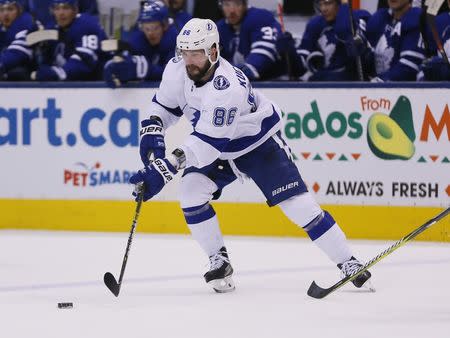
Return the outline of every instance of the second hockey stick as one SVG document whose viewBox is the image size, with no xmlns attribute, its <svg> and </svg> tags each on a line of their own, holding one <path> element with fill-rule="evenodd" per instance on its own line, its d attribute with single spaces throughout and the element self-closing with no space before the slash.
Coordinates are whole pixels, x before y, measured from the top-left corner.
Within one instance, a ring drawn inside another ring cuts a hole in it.
<svg viewBox="0 0 450 338">
<path fill-rule="evenodd" d="M 123 260 L 120 274 L 118 283 L 112 273 L 108 272 L 104 273 L 104 283 L 113 294 L 117 297 L 119 295 L 122 282 L 127 262 L 129 253 L 136 228 L 138 218 L 143 200 L 144 188 L 142 185 L 136 187 L 138 195 L 138 199 L 134 216 L 124 256 Z"/>
<path fill-rule="evenodd" d="M 320 299 L 325 297 L 329 294 L 335 291 L 340 288 L 344 285 L 353 280 L 369 268 L 393 252 L 397 249 L 404 245 L 409 241 L 413 239 L 428 228 L 448 215 L 450 211 L 450 207 L 442 212 L 419 227 L 407 235 L 396 242 L 384 251 L 369 261 L 352 274 L 344 278 L 330 287 L 328 288 L 323 288 L 319 286 L 313 281 L 309 288 L 307 292 L 308 295 L 314 298 Z"/>
<path fill-rule="evenodd" d="M 281 0 L 279 0 L 277 6 L 277 13 L 279 18 L 279 22 L 282 30 L 283 35 L 286 32 L 284 22 L 284 14 L 283 5 Z M 295 75 L 293 74 L 292 63 L 291 57 L 287 51 L 284 56 L 285 56 L 288 75 L 290 81 L 295 81 L 296 79 Z"/>
<path fill-rule="evenodd" d="M 348 0 L 349 11 L 350 25 L 352 37 L 355 38 L 357 33 L 354 21 L 353 9 L 352 0 Z M 357 71 L 359 81 L 364 81 L 364 75 L 361 58 L 361 57 L 356 55 L 355 60 Z"/>
<path fill-rule="evenodd" d="M 450 65 L 450 62 L 443 46 L 442 41 L 437 30 L 435 20 L 437 14 L 438 14 L 439 10 L 444 2 L 444 0 L 428 0 L 425 2 L 426 10 L 426 17 L 435 43 L 438 51 L 445 62 Z"/>
</svg>

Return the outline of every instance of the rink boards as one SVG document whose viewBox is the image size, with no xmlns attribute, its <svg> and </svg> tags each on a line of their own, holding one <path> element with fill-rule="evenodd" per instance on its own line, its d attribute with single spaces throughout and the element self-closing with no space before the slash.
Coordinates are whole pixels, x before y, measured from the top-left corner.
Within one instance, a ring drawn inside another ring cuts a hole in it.
<svg viewBox="0 0 450 338">
<path fill-rule="evenodd" d="M 270 83 L 257 86 L 262 93 L 277 103 L 284 113 L 283 134 L 291 149 L 304 180 L 320 204 L 332 213 L 350 238 L 395 239 L 404 235 L 450 204 L 450 122 L 449 99 L 450 85 L 425 85 L 421 84 L 381 85 L 376 84 L 296 85 Z M 141 167 L 138 153 L 139 135 L 139 121 L 149 115 L 148 107 L 157 88 L 153 86 L 111 90 L 98 83 L 87 88 L 85 84 L 66 86 L 50 85 L 44 88 L 22 85 L 18 87 L 0 86 L 0 157 L 2 165 L 0 180 L 0 228 L 8 228 L 113 231 L 128 231 L 134 211 L 134 203 L 130 200 L 132 187 L 127 183 L 129 176 Z M 226 234 L 248 235 L 304 236 L 303 232 L 285 218 L 278 208 L 267 208 L 264 198 L 253 183 L 248 181 L 243 184 L 236 182 L 225 189 L 222 198 L 213 204 Z M 167 186 L 155 200 L 144 205 L 139 223 L 139 231 L 166 233 L 186 233 L 187 229 L 177 201 L 177 182 Z M 172 150 L 192 129 L 187 121 L 183 120 L 166 133 L 167 148 Z M 450 221 L 444 220 L 423 234 L 421 240 L 450 241 Z M 382 138 L 392 138 L 393 142 L 384 145 Z"/>
</svg>

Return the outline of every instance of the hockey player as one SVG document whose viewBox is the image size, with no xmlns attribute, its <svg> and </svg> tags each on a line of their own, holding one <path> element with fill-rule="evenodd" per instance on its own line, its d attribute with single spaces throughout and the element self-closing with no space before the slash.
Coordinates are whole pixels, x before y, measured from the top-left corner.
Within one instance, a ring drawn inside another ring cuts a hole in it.
<svg viewBox="0 0 450 338">
<path fill-rule="evenodd" d="M 139 29 L 132 33 L 129 40 L 131 50 L 123 53 L 120 58 L 115 58 L 106 63 L 104 71 L 104 78 L 109 86 L 112 88 L 132 80 L 161 80 L 162 74 L 166 65 L 175 54 L 175 48 L 177 31 L 174 25 L 169 25 L 168 18 L 168 9 L 162 1 L 148 1 L 143 4 L 140 13 L 138 21 Z"/>
<path fill-rule="evenodd" d="M 26 43 L 26 35 L 31 32 L 35 31 L 37 27 L 31 15 L 24 11 L 22 0 L 0 0 L 0 14 L 2 21 L 0 28 L 0 80 L 29 80 L 32 64 L 33 53 Z"/>
<path fill-rule="evenodd" d="M 263 80 L 278 77 L 286 73 L 285 65 L 281 59 L 276 46 L 277 39 L 281 32 L 280 24 L 276 21 L 272 13 L 264 9 L 247 7 L 247 0 L 219 0 L 225 18 L 221 20 L 217 23 L 223 49 L 221 52 L 223 57 L 232 64 L 241 69 L 250 80 Z"/>
<path fill-rule="evenodd" d="M 450 81 L 450 64 L 449 66 L 450 58 L 450 11 L 448 12 L 444 12 L 437 16 L 435 22 L 437 31 L 441 41 L 444 51 L 449 59 L 448 63 L 438 51 L 431 32 L 428 33 L 428 40 L 434 56 L 430 59 L 425 61 L 422 66 L 422 70 L 419 76 L 421 80 L 432 81 Z M 450 0 L 447 0 L 448 7 L 450 8 Z"/>
<path fill-rule="evenodd" d="M 218 292 L 227 292 L 235 289 L 232 277 L 233 271 L 214 210 L 209 201 L 219 198 L 223 188 L 237 179 L 247 175 L 253 180 L 265 196 L 269 206 L 278 205 L 291 220 L 306 231 L 310 237 L 347 276 L 362 265 L 354 257 L 346 242 L 345 235 L 329 213 L 321 209 L 307 189 L 292 158 L 289 148 L 281 136 L 281 111 L 277 105 L 253 89 L 246 75 L 220 56 L 218 29 L 212 20 L 194 18 L 185 25 L 177 38 L 177 52 L 179 56 L 171 60 L 164 71 L 162 81 L 150 107 L 149 119 L 142 121 L 140 154 L 145 167 L 129 179 L 132 184 L 144 184 L 143 200 L 150 200 L 183 169 L 180 191 L 180 202 L 186 221 L 194 239 L 198 242 L 210 260 L 210 268 L 203 278 Z M 166 156 L 165 149 L 165 130 L 177 122 L 183 114 L 192 123 L 193 131 L 179 147 Z M 360 288 L 371 276 L 367 270 L 353 283 Z M 155 160 L 149 162 L 150 153 Z"/>
<path fill-rule="evenodd" d="M 320 11 L 320 15 L 314 17 L 308 23 L 297 51 L 298 56 L 297 60 L 303 69 L 303 73 L 308 72 L 303 78 L 303 80 L 316 81 L 349 81 L 358 79 L 358 75 L 355 64 L 355 59 L 368 52 L 369 47 L 365 38 L 365 33 L 366 23 L 371 16 L 366 10 L 353 10 L 353 26 L 357 32 L 357 36 L 353 37 L 350 22 L 350 14 L 348 5 L 348 1 L 333 0 L 320 0 L 315 2 Z"/>
<path fill-rule="evenodd" d="M 388 0 L 389 9 L 383 8 L 379 10 L 372 16 L 367 25 L 367 37 L 374 50 L 376 76 L 372 80 L 373 82 L 394 81 L 415 81 L 420 66 L 425 57 L 424 48 L 419 26 L 421 9 L 412 7 L 411 0 Z"/>
<path fill-rule="evenodd" d="M 185 8 L 186 0 L 166 0 L 169 10 L 169 17 L 173 19 L 173 23 L 175 26 L 177 30 L 178 33 L 181 29 L 192 17 L 190 14 L 185 11 Z"/>
<path fill-rule="evenodd" d="M 27 4 L 27 9 L 35 18 L 39 23 L 46 27 L 55 23 L 54 18 L 50 10 L 52 4 L 52 0 L 24 0 Z M 99 12 L 98 7 L 97 0 L 78 0 L 78 9 L 80 13 L 86 13 L 91 15 L 98 16 Z"/>
<path fill-rule="evenodd" d="M 56 25 L 48 27 L 59 31 L 59 40 L 55 43 L 50 45 L 49 58 L 44 64 L 39 65 L 37 71 L 32 74 L 32 79 L 39 81 L 76 80 L 96 80 L 100 78 L 101 71 L 104 59 L 102 52 L 100 50 L 100 44 L 102 40 L 106 39 L 106 35 L 96 18 L 86 14 L 78 14 L 77 0 L 52 0 L 52 10 L 56 21 Z"/>
</svg>

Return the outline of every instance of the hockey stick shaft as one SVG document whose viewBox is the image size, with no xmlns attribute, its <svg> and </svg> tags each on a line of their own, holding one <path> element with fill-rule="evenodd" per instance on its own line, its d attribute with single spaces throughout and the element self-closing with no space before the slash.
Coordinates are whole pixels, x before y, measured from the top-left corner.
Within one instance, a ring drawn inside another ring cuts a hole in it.
<svg viewBox="0 0 450 338">
<path fill-rule="evenodd" d="M 448 215 L 450 211 L 449 207 L 442 212 L 396 242 L 388 248 L 369 261 L 352 274 L 344 278 L 330 287 L 326 289 L 320 287 L 313 281 L 307 293 L 310 296 L 314 298 L 323 298 L 329 294 L 335 291 L 344 285 L 353 280 L 369 268 L 408 242 L 416 237 L 421 233 Z"/>
<path fill-rule="evenodd" d="M 353 39 L 356 35 L 356 28 L 354 24 L 354 20 L 353 9 L 352 0 L 348 0 L 349 12 L 350 24 L 351 32 Z M 358 76 L 359 81 L 364 81 L 364 75 L 361 58 L 360 56 L 356 56 L 355 59 Z"/>
<path fill-rule="evenodd" d="M 426 10 L 426 18 L 429 25 L 432 33 L 433 39 L 437 47 L 438 51 L 447 64 L 450 64 L 448 57 L 444 48 L 443 49 L 442 41 L 437 30 L 435 22 L 436 15 L 437 15 L 445 0 L 428 0 L 425 2 Z"/>
<path fill-rule="evenodd" d="M 277 6 L 277 13 L 279 18 L 279 22 L 282 30 L 282 33 L 285 33 L 284 17 L 283 10 L 283 5 L 281 1 L 282 0 L 279 0 Z M 285 55 L 287 70 L 289 78 L 289 80 L 293 81 L 296 80 L 294 75 L 293 72 L 292 65 L 292 61 L 290 56 L 288 52 L 286 52 Z"/>
<path fill-rule="evenodd" d="M 136 208 L 130 232 L 128 239 L 127 245 L 124 256 L 118 283 L 121 284 L 122 282 L 129 254 L 132 242 L 135 232 L 139 215 L 143 200 L 143 191 L 140 191 L 138 195 L 138 201 L 136 205 Z"/>
<path fill-rule="evenodd" d="M 442 43 L 441 39 L 435 25 L 435 16 L 431 15 L 432 14 L 427 14 L 427 20 L 429 24 L 431 31 L 439 53 L 440 53 L 445 62 L 450 65 L 450 62 L 443 46 Z"/>
<path fill-rule="evenodd" d="M 142 185 L 138 185 L 136 188 L 138 193 L 138 198 L 130 232 L 128 239 L 126 248 L 124 256 L 122 263 L 120 274 L 118 282 L 116 280 L 113 275 L 109 272 L 105 273 L 104 278 L 104 283 L 113 294 L 117 297 L 119 295 L 122 282 L 126 267 L 131 246 L 132 242 L 134 236 L 141 207 L 143 200 L 144 189 Z"/>
</svg>

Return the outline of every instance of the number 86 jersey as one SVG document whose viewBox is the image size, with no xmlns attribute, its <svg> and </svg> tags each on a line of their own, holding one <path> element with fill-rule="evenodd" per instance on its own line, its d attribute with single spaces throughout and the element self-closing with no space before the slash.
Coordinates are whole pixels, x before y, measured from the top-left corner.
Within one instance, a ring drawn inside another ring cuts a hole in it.
<svg viewBox="0 0 450 338">
<path fill-rule="evenodd" d="M 177 122 L 183 114 L 192 124 L 193 130 L 181 146 L 186 155 L 186 167 L 192 166 L 200 168 L 210 164 L 219 158 L 225 160 L 234 159 L 256 148 L 273 135 L 281 128 L 281 111 L 275 104 L 253 89 L 249 81 L 242 71 L 234 67 L 227 61 L 220 57 L 215 66 L 215 72 L 206 83 L 196 83 L 188 77 L 183 59 L 173 58 L 166 66 L 159 89 L 153 98 L 149 114 L 159 116 L 163 122 L 163 126 L 167 128 Z"/>
</svg>

